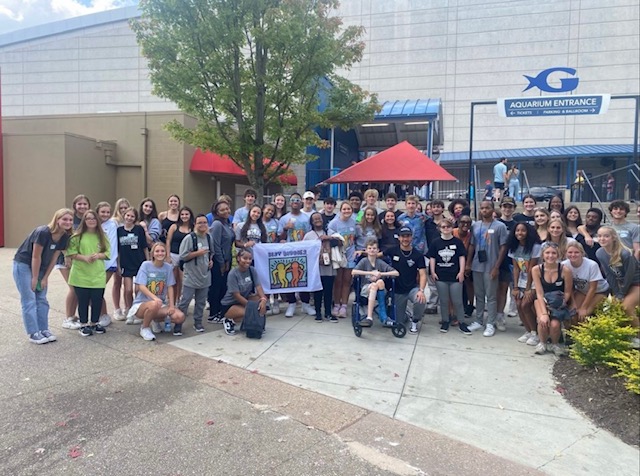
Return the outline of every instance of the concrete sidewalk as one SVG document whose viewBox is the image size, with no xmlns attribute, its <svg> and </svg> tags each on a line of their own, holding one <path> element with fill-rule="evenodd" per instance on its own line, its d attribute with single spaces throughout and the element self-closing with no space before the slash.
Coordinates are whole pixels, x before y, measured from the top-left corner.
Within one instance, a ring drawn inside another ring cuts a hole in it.
<svg viewBox="0 0 640 476">
<path fill-rule="evenodd" d="M 137 335 L 138 327 L 115 322 L 105 335 L 82 338 L 74 331 L 60 330 L 66 287 L 57 272 L 50 283 L 51 327 L 60 341 L 40 347 L 27 342 L 22 327 L 18 294 L 10 276 L 13 250 L 0 249 L 0 282 L 6 294 L 0 306 L 4 316 L 4 338 L 0 343 L 0 396 L 5 408 L 0 449 L 1 474 L 249 474 L 341 475 L 346 474 L 534 474 L 539 470 L 549 474 L 639 474 L 639 451 L 596 428 L 569 406 L 556 391 L 550 372 L 553 356 L 533 357 L 533 348 L 514 342 L 521 330 L 511 318 L 508 332 L 489 339 L 478 335 L 466 337 L 453 328 L 447 335 L 438 333 L 437 318 L 430 317 L 419 336 L 393 337 L 387 328 L 365 329 L 362 339 L 355 338 L 349 322 L 316 324 L 311 317 L 269 318 L 267 334 L 259 341 L 227 336 L 219 325 L 207 324 L 207 332 L 197 335 L 187 320 L 184 337 L 159 335 L 157 342 L 145 342 Z"/>
</svg>

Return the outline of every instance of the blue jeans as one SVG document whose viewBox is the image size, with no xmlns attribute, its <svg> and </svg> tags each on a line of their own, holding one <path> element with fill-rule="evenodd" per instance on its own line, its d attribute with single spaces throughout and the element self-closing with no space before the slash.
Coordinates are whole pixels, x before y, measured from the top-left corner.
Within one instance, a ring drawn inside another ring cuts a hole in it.
<svg viewBox="0 0 640 476">
<path fill-rule="evenodd" d="M 511 197 L 517 202 L 519 200 L 520 190 L 520 185 L 519 180 L 514 180 L 516 181 L 511 181 L 508 183 L 509 195 Z"/>
<path fill-rule="evenodd" d="M 26 332 L 30 335 L 43 330 L 48 330 L 48 322 L 49 304 L 46 297 L 47 292 L 47 288 L 40 291 L 32 291 L 31 286 L 32 274 L 30 265 L 14 261 L 13 264 L 13 277 L 21 297 L 21 301 L 23 321 Z"/>
</svg>

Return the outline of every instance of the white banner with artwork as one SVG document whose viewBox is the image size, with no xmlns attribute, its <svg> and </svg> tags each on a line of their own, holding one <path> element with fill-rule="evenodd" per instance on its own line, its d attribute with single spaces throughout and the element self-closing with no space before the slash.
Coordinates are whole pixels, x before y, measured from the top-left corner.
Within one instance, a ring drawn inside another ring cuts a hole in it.
<svg viewBox="0 0 640 476">
<path fill-rule="evenodd" d="M 321 244 L 319 240 L 305 241 L 286 243 L 257 244 L 253 247 L 254 257 L 254 265 L 263 288 L 266 294 L 275 293 L 310 292 L 322 289 L 319 268 L 319 263 Z"/>
</svg>

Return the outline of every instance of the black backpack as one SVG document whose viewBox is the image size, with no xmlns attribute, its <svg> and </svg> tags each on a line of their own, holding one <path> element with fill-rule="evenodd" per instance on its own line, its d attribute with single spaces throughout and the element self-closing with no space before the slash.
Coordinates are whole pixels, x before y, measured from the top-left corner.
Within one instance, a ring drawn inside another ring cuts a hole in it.
<svg viewBox="0 0 640 476">
<path fill-rule="evenodd" d="M 258 302 L 252 301 L 248 301 L 245 311 L 245 315 L 241 325 L 241 331 L 245 331 L 247 338 L 261 339 L 266 324 L 266 320 L 265 316 L 261 316 L 258 311 Z M 254 283 L 251 267 L 249 270 L 252 283 Z M 254 285 L 253 292 L 255 292 L 255 283 Z"/>
<path fill-rule="evenodd" d="M 192 251 L 197 251 L 197 236 L 195 232 L 190 232 L 190 235 L 192 239 Z M 191 261 L 196 258 L 192 258 L 191 260 L 184 260 L 180 259 L 179 262 L 179 269 L 184 272 L 184 264 L 187 262 Z M 206 234 L 208 244 L 209 248 L 209 254 L 211 255 L 212 252 L 212 248 L 209 234 Z"/>
</svg>

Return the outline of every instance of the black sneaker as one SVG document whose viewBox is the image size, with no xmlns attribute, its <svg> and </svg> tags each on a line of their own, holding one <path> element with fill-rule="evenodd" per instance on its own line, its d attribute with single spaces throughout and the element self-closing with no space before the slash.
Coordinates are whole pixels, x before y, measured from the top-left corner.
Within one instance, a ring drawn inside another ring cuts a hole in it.
<svg viewBox="0 0 640 476">
<path fill-rule="evenodd" d="M 102 326 L 100 324 L 96 324 L 98 325 L 94 326 L 93 331 L 96 334 L 102 334 L 106 333 L 106 329 Z"/>
<path fill-rule="evenodd" d="M 220 313 L 216 313 L 216 314 L 209 316 L 207 320 L 211 323 L 218 323 L 222 322 L 221 319 Z"/>
<path fill-rule="evenodd" d="M 205 330 L 201 323 L 195 323 L 193 327 L 196 332 L 201 333 L 205 331 Z"/>
<path fill-rule="evenodd" d="M 316 315 L 314 320 L 317 322 L 322 322 L 323 320 L 322 316 L 319 314 Z"/>
<path fill-rule="evenodd" d="M 449 321 L 443 321 L 440 327 L 440 332 L 443 333 L 447 333 L 449 329 L 450 323 Z"/>
<path fill-rule="evenodd" d="M 173 335 L 176 336 L 181 336 L 183 335 L 182 330 L 182 324 L 175 324 L 173 330 Z"/>
<path fill-rule="evenodd" d="M 472 333 L 468 328 L 467 324 L 463 322 L 460 322 L 458 328 L 460 331 L 461 332 L 466 335 L 472 335 Z"/>
<path fill-rule="evenodd" d="M 340 320 L 336 317 L 332 315 L 328 317 L 329 322 L 334 323 L 338 323 L 339 321 Z"/>
<path fill-rule="evenodd" d="M 84 337 L 93 335 L 93 333 L 90 327 L 86 325 L 84 326 L 82 326 L 79 330 L 79 334 Z"/>
<path fill-rule="evenodd" d="M 429 307 L 425 309 L 424 313 L 427 314 L 437 314 L 437 307 Z"/>
</svg>

